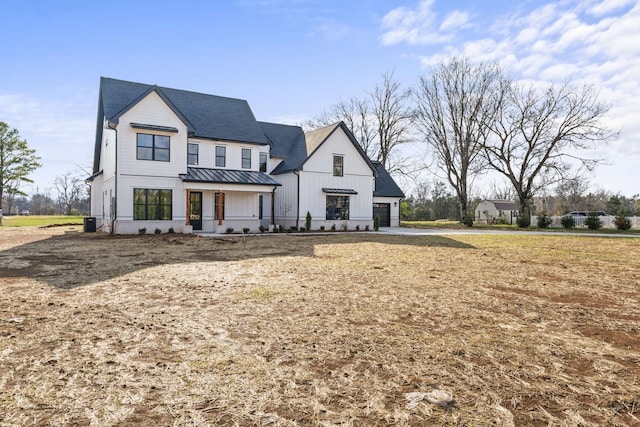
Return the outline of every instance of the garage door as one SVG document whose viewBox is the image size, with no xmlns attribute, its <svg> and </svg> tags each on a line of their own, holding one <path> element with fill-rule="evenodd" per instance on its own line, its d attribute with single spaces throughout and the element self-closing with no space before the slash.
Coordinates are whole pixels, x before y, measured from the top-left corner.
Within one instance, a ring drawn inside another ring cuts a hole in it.
<svg viewBox="0 0 640 427">
<path fill-rule="evenodd" d="M 380 218 L 380 227 L 390 227 L 390 203 L 373 203 L 373 219 L 378 214 Z"/>
</svg>

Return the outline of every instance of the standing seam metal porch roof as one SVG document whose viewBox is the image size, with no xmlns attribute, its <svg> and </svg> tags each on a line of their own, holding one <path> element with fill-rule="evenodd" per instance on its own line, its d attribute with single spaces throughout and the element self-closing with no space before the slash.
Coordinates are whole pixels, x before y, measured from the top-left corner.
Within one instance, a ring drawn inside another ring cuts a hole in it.
<svg viewBox="0 0 640 427">
<path fill-rule="evenodd" d="M 179 175 L 183 182 L 219 183 L 230 184 L 260 185 L 271 186 L 281 186 L 281 184 L 265 173 L 256 171 L 233 170 L 221 169 L 195 168 L 187 168 L 187 174 L 181 174 Z"/>
</svg>

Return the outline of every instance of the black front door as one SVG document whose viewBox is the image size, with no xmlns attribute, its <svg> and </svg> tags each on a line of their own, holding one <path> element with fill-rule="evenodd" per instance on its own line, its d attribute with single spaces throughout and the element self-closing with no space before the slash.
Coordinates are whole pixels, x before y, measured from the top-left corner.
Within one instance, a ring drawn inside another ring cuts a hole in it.
<svg viewBox="0 0 640 427">
<path fill-rule="evenodd" d="M 390 203 L 373 203 L 373 216 L 379 215 L 380 219 L 380 227 L 390 227 Z"/>
<path fill-rule="evenodd" d="M 190 192 L 190 223 L 192 226 L 193 230 L 202 230 L 202 192 Z"/>
</svg>

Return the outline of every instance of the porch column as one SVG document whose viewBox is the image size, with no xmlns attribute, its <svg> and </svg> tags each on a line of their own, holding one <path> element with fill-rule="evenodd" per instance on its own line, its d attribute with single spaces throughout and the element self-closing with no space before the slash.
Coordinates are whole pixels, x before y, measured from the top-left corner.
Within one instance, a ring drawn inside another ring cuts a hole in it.
<svg viewBox="0 0 640 427">
<path fill-rule="evenodd" d="M 220 190 L 218 193 L 218 210 L 217 214 L 218 218 L 218 225 L 221 226 L 223 222 L 222 218 L 223 212 L 223 192 Z"/>
<path fill-rule="evenodd" d="M 189 226 L 190 224 L 190 189 L 187 189 L 186 192 L 186 225 Z"/>
</svg>

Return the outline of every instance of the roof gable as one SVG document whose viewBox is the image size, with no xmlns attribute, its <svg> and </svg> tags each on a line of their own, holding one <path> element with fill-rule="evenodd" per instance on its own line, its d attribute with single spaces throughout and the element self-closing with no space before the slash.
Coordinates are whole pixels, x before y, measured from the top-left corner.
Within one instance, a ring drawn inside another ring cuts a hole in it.
<svg viewBox="0 0 640 427">
<path fill-rule="evenodd" d="M 403 198 L 406 196 L 385 168 L 381 162 L 377 161 L 372 162 L 376 169 L 377 173 L 375 180 L 374 197 L 396 197 Z"/>
</svg>

